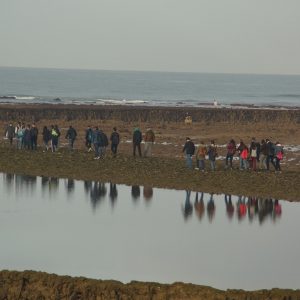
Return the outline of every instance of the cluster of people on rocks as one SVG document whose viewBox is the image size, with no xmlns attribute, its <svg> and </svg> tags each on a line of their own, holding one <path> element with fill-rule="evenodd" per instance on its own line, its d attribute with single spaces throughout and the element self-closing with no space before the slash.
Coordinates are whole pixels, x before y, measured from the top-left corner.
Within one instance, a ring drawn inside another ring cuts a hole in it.
<svg viewBox="0 0 300 300">
<path fill-rule="evenodd" d="M 89 153 L 93 149 L 95 153 L 95 159 L 100 159 L 104 157 L 110 141 L 112 155 L 115 157 L 117 154 L 120 137 L 116 127 L 114 127 L 109 140 L 107 135 L 97 126 L 94 127 L 88 126 L 85 132 L 85 145 Z M 35 123 L 26 125 L 20 122 L 15 127 L 11 122 L 5 129 L 5 135 L 11 145 L 13 144 L 13 140 L 16 139 L 17 143 L 17 149 L 37 150 L 38 130 Z M 143 156 L 147 157 L 152 155 L 152 149 L 155 139 L 155 135 L 152 129 L 148 128 L 143 136 L 140 128 L 136 127 L 133 131 L 132 144 L 133 142 L 133 156 L 137 155 L 142 156 L 141 144 L 144 139 L 144 151 Z M 51 125 L 50 127 L 44 126 L 41 134 L 42 136 L 44 151 L 50 150 L 54 152 L 58 149 L 61 132 L 57 125 Z M 68 146 L 70 150 L 74 150 L 74 144 L 77 137 L 77 131 L 73 126 L 69 126 L 65 137 L 68 141 Z"/>
<path fill-rule="evenodd" d="M 239 159 L 239 170 L 245 170 L 250 169 L 254 171 L 260 170 L 270 170 L 270 164 L 274 167 L 275 171 L 281 171 L 280 163 L 283 158 L 284 150 L 283 152 L 283 147 L 280 142 L 273 143 L 270 139 L 264 139 L 259 142 L 253 137 L 248 147 L 242 139 L 237 145 L 233 138 L 231 139 L 226 146 L 225 168 L 233 169 L 233 159 L 236 154 Z M 193 166 L 192 158 L 195 154 L 196 160 L 196 169 L 205 172 L 205 161 L 208 160 L 212 171 L 216 171 L 216 159 L 218 156 L 218 149 L 213 139 L 208 146 L 204 144 L 204 141 L 201 141 L 196 150 L 196 148 L 194 143 L 188 136 L 182 151 L 185 153 L 186 159 L 186 166 L 192 170 Z"/>
</svg>

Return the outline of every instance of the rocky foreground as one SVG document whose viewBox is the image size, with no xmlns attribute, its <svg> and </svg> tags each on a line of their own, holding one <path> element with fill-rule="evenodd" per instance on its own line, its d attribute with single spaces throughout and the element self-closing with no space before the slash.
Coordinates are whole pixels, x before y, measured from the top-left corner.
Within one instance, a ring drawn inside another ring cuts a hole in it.
<svg viewBox="0 0 300 300">
<path fill-rule="evenodd" d="M 20 299 L 33 300 L 77 300 L 82 299 L 87 300 L 91 299 L 96 300 L 118 299 L 145 300 L 160 300 L 165 299 L 180 300 L 184 299 L 197 300 L 195 299 L 234 300 L 242 299 L 245 300 L 264 300 L 268 299 L 277 300 L 300 300 L 300 290 L 285 290 L 281 289 L 263 290 L 249 292 L 241 290 L 229 290 L 225 291 L 219 290 L 209 287 L 182 283 L 164 284 L 144 282 L 131 282 L 127 284 L 111 280 L 99 280 L 87 279 L 82 277 L 74 278 L 67 276 L 61 276 L 39 272 L 29 271 L 20 272 L 10 271 L 0 271 L 0 300 Z"/>
</svg>

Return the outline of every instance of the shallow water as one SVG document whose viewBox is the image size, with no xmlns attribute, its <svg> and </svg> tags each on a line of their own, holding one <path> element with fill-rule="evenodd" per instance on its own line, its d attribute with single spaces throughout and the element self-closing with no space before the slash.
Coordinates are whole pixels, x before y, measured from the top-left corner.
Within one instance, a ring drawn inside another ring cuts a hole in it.
<svg viewBox="0 0 300 300">
<path fill-rule="evenodd" d="M 148 187 L 129 186 L 95 182 L 86 182 L 62 179 L 0 174 L 0 239 L 1 243 L 0 260 L 0 269 L 19 270 L 31 269 L 54 273 L 105 279 L 114 279 L 126 282 L 134 280 L 168 283 L 182 281 L 211 286 L 222 289 L 233 288 L 256 289 L 277 287 L 286 288 L 299 288 L 300 271 L 299 262 L 300 242 L 299 238 L 300 212 L 300 203 L 230 196 L 226 196 L 227 206 L 224 195 L 212 195 L 193 192 L 159 189 Z"/>
</svg>

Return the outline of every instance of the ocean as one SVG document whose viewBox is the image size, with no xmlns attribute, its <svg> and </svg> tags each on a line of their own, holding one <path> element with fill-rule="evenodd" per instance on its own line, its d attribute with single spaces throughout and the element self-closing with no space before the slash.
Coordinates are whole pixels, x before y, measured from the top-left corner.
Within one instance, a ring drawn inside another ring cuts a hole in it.
<svg viewBox="0 0 300 300">
<path fill-rule="evenodd" d="M 181 106 L 190 106 L 197 107 L 213 105 L 215 99 L 220 107 L 279 107 L 287 107 L 291 108 L 300 107 L 300 75 L 270 75 L 236 74 L 185 73 L 163 72 L 119 71 L 97 70 L 44 69 L 0 67 L 0 103 L 45 103 L 111 105 Z"/>
</svg>

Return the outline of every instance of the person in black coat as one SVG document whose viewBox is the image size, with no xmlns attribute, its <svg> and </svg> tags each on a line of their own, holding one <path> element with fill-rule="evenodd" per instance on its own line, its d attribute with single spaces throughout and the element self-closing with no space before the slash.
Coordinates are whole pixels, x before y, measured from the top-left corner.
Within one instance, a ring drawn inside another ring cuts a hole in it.
<svg viewBox="0 0 300 300">
<path fill-rule="evenodd" d="M 140 158 L 141 156 L 141 147 L 142 137 L 142 133 L 138 127 L 134 129 L 133 136 L 133 155 L 135 158 L 136 154 L 136 147 L 138 150 Z"/>
</svg>

